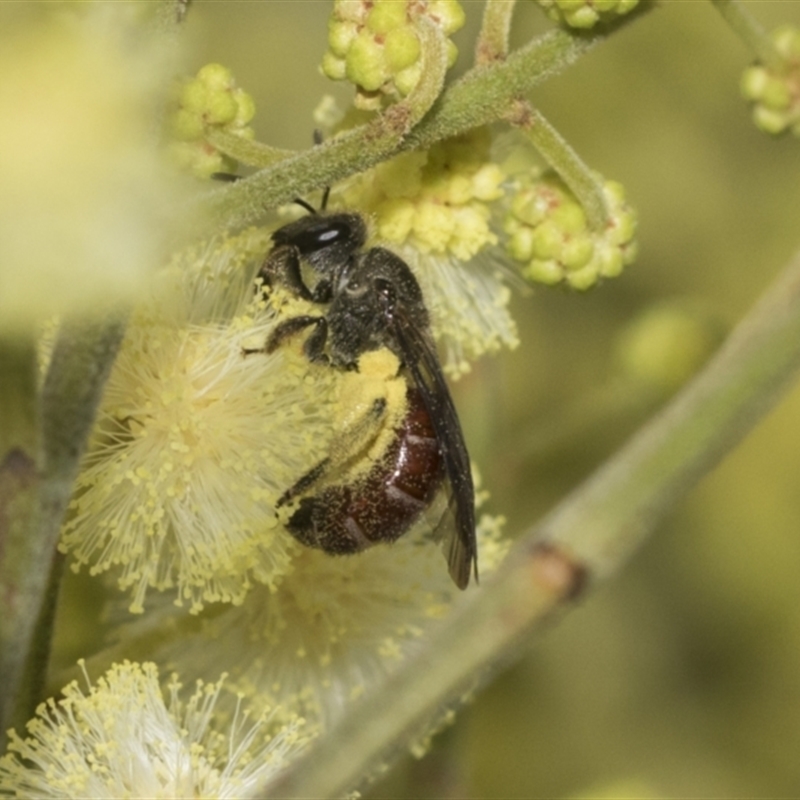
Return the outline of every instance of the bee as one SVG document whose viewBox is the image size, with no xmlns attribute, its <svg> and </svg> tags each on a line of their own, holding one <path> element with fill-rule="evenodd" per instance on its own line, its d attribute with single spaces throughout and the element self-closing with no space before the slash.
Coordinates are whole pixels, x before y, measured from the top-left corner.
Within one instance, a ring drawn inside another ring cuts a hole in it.
<svg viewBox="0 0 800 800">
<path fill-rule="evenodd" d="M 291 486 L 278 501 L 278 507 L 300 501 L 285 526 L 300 543 L 336 555 L 358 552 L 377 543 L 395 541 L 430 509 L 438 495 L 447 498 L 445 520 L 444 549 L 451 577 L 460 590 L 467 587 L 472 572 L 478 578 L 473 484 L 468 453 L 459 419 L 433 343 L 429 317 L 418 282 L 406 262 L 387 248 L 365 248 L 368 227 L 362 215 L 352 212 L 326 213 L 327 190 L 319 212 L 303 201 L 296 201 L 310 213 L 272 233 L 273 246 L 258 273 L 265 287 L 280 285 L 296 295 L 320 306 L 320 313 L 293 316 L 276 325 L 260 352 L 270 353 L 302 331 L 309 331 L 302 345 L 309 361 L 356 373 L 368 373 L 367 364 L 383 363 L 377 374 L 385 389 L 360 400 L 360 409 L 335 439 L 329 455 Z M 389 353 L 389 361 L 378 356 Z"/>
</svg>

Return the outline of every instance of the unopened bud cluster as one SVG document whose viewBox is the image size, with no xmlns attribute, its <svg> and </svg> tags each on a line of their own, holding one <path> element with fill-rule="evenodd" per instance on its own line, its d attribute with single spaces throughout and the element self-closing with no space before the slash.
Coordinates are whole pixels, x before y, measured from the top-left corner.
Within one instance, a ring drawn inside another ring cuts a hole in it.
<svg viewBox="0 0 800 800">
<path fill-rule="evenodd" d="M 613 181 L 605 181 L 602 189 L 608 209 L 608 222 L 603 230 L 594 230 L 589 226 L 584 210 L 573 194 L 554 173 L 547 173 L 542 177 L 518 187 L 505 220 L 504 228 L 509 237 L 505 247 L 513 259 L 523 264 L 522 273 L 527 280 L 552 285 L 563 282 L 573 288 L 581 290 L 588 289 L 602 279 L 618 276 L 626 265 L 632 262 L 636 254 L 635 232 L 636 218 L 633 210 L 625 201 L 623 186 Z"/>
<path fill-rule="evenodd" d="M 350 201 L 373 215 L 377 232 L 380 238 L 397 245 L 409 244 L 422 253 L 448 254 L 462 261 L 469 260 L 486 247 L 497 243 L 497 238 L 490 228 L 491 202 L 503 196 L 502 183 L 505 176 L 499 165 L 492 162 L 490 154 L 491 138 L 487 129 L 479 128 L 461 136 L 439 142 L 426 151 L 417 151 L 399 156 L 380 165 L 354 186 Z"/>
<path fill-rule="evenodd" d="M 252 97 L 236 85 L 230 70 L 219 64 L 212 63 L 201 68 L 195 77 L 182 84 L 178 91 L 177 108 L 169 118 L 169 131 L 173 140 L 170 147 L 174 157 L 181 166 L 199 177 L 207 177 L 216 172 L 232 172 L 237 164 L 206 141 L 209 129 L 218 129 L 249 139 L 254 138 L 254 130 L 247 126 L 255 114 L 255 106 Z"/>
<path fill-rule="evenodd" d="M 626 14 L 638 5 L 639 0 L 535 0 L 552 20 L 574 28 L 589 29 L 599 22 L 607 22 L 618 16 Z"/>
<path fill-rule="evenodd" d="M 800 29 L 789 25 L 784 25 L 775 30 L 771 37 L 776 49 L 783 59 L 779 67 L 768 67 L 759 63 L 750 67 L 742 75 L 741 89 L 745 98 L 754 103 L 753 118 L 757 127 L 767 133 L 778 134 L 790 129 L 795 136 L 800 135 Z"/>
<path fill-rule="evenodd" d="M 406 96 L 418 83 L 422 70 L 422 47 L 417 28 L 421 17 L 425 17 L 439 27 L 447 37 L 463 26 L 465 18 L 463 10 L 457 0 L 336 0 L 329 24 L 328 48 L 321 65 L 322 73 L 334 80 L 348 80 L 357 87 L 356 105 L 361 108 L 376 109 L 380 107 L 382 98 L 397 99 Z M 448 40 L 448 65 L 452 66 L 457 56 L 457 47 Z"/>
</svg>

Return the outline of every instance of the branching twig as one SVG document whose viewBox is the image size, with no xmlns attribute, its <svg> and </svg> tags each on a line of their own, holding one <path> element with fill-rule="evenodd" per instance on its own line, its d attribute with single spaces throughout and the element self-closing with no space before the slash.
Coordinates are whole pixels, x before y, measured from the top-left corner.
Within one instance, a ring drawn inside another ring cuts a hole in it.
<svg viewBox="0 0 800 800">
<path fill-rule="evenodd" d="M 562 31 L 551 31 L 513 53 L 504 61 L 472 69 L 437 99 L 430 96 L 433 85 L 444 77 L 425 67 L 423 80 L 413 94 L 371 123 L 348 131 L 292 158 L 284 160 L 245 179 L 210 194 L 204 201 L 207 213 L 224 228 L 245 226 L 259 220 L 266 210 L 367 169 L 401 151 L 430 147 L 435 142 L 504 118 L 519 98 L 524 97 L 536 84 L 562 71 L 612 32 L 629 24 L 646 12 L 647 8 L 627 15 L 601 33 L 588 33 L 578 36 Z"/>
<path fill-rule="evenodd" d="M 603 231 L 609 222 L 607 205 L 603 193 L 602 183 L 571 146 L 540 112 L 532 107 L 526 102 L 519 102 L 508 117 L 509 121 L 525 133 L 536 149 L 566 184 L 581 204 L 591 228 L 595 231 Z"/>
</svg>

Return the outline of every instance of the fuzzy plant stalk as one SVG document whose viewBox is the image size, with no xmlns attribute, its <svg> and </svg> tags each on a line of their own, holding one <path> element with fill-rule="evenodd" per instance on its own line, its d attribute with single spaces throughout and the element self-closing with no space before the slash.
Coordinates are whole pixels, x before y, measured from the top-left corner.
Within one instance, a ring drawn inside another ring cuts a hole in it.
<svg viewBox="0 0 800 800">
<path fill-rule="evenodd" d="M 65 324 L 53 350 L 50 366 L 40 391 L 37 387 L 35 348 L 27 347 L 27 358 L 4 358 L 4 431 L 29 440 L 26 444 L 3 442 L 3 461 L 0 478 L 5 486 L 3 493 L 2 526 L 3 555 L 0 582 L 3 601 L 2 625 L 0 629 L 0 671 L 5 685 L 2 707 L 3 731 L 12 726 L 21 728 L 39 702 L 44 685 L 57 589 L 63 559 L 56 556 L 56 542 L 99 399 L 122 337 L 124 323 L 117 318 L 88 325 L 80 323 Z"/>
<path fill-rule="evenodd" d="M 280 161 L 223 190 L 219 190 L 204 202 L 205 210 L 226 227 L 248 224 L 262 216 L 264 207 L 276 206 L 366 169 L 399 153 L 427 148 L 436 142 L 505 118 L 513 112 L 519 99 L 541 82 L 563 71 L 609 36 L 609 29 L 576 37 L 562 31 L 553 31 L 536 38 L 504 60 L 475 67 L 437 97 L 423 85 L 383 115 L 322 144 L 314 149 Z M 625 27 L 648 10 L 618 22 L 616 28 Z M 436 99 L 435 113 L 425 114 Z M 436 73 L 424 82 L 436 80 Z"/>
</svg>

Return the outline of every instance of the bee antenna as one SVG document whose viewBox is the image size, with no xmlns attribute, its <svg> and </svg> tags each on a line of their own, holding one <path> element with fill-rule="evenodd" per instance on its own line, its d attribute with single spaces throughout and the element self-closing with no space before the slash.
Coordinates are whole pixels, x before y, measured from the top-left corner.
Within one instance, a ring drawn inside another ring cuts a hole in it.
<svg viewBox="0 0 800 800">
<path fill-rule="evenodd" d="M 324 140 L 324 135 L 321 129 L 315 128 L 313 131 L 313 142 L 316 147 L 322 144 Z M 327 206 L 328 200 L 330 193 L 330 186 L 326 186 L 321 200 L 320 211 L 325 211 Z M 304 207 L 308 208 L 307 204 L 300 202 Z M 312 213 L 317 213 L 316 211 Z"/>
<path fill-rule="evenodd" d="M 318 211 L 306 201 L 300 198 L 295 198 L 292 202 L 299 205 L 309 212 L 312 215 L 317 215 Z"/>
</svg>

